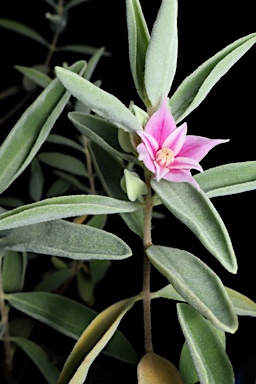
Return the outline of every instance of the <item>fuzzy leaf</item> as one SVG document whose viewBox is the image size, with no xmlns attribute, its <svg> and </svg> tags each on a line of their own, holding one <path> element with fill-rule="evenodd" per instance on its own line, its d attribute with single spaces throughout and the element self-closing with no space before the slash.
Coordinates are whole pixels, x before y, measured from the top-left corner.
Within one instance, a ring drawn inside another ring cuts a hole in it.
<svg viewBox="0 0 256 384">
<path fill-rule="evenodd" d="M 181 303 L 177 305 L 178 315 L 179 321 L 190 351 L 191 356 L 197 371 L 199 377 L 199 381 L 204 384 L 218 384 L 222 383 L 229 384 L 234 384 L 234 375 L 232 366 L 218 337 L 209 325 L 206 319 L 191 307 L 189 305 Z"/>
<path fill-rule="evenodd" d="M 127 27 L 128 29 L 129 56 L 131 70 L 136 89 L 139 95 L 144 102 L 147 102 L 146 98 L 144 86 L 144 82 L 145 58 L 148 45 L 149 41 L 149 34 L 148 30 L 143 14 L 139 0 L 126 0 Z"/>
<path fill-rule="evenodd" d="M 244 316 L 251 316 L 256 317 L 256 303 L 247 297 L 240 293 L 230 288 L 226 288 L 227 292 L 234 306 L 237 315 Z"/>
<path fill-rule="evenodd" d="M 33 201 L 38 201 L 42 198 L 44 182 L 44 177 L 40 164 L 37 159 L 38 158 L 34 158 L 31 163 L 30 172 L 31 174 L 29 182 L 29 194 Z"/>
<path fill-rule="evenodd" d="M 95 54 L 98 50 L 98 48 L 92 47 L 87 45 L 79 44 L 71 44 L 73 45 L 69 45 L 61 46 L 57 47 L 56 51 L 73 52 L 78 53 L 91 55 Z M 110 53 L 106 51 L 104 51 L 102 55 L 105 56 L 110 56 Z"/>
<path fill-rule="evenodd" d="M 36 41 L 43 45 L 47 47 L 49 47 L 49 43 L 37 32 L 31 28 L 22 23 L 7 19 L 3 18 L 0 18 L 0 27 L 2 27 L 11 31 L 18 33 Z"/>
<path fill-rule="evenodd" d="M 152 180 L 152 187 L 158 195 L 165 206 L 169 209 L 171 213 L 187 226 L 198 238 L 205 247 L 230 273 L 237 273 L 237 262 L 229 235 L 223 222 L 217 211 L 209 199 L 203 191 L 199 191 L 189 183 L 174 183 L 163 180 L 159 182 Z"/>
<path fill-rule="evenodd" d="M 84 153 L 84 149 L 83 146 L 67 137 L 62 136 L 57 134 L 50 134 L 47 139 L 46 141 L 50 143 L 58 144 L 60 145 L 67 146 L 71 148 L 75 149 L 82 153 Z"/>
<path fill-rule="evenodd" d="M 105 150 L 114 156 L 118 156 L 133 162 L 137 161 L 136 157 L 128 154 L 124 152 L 120 146 L 118 139 L 118 128 L 114 125 L 96 116 L 88 114 L 76 112 L 72 112 L 67 115 L 71 121 L 81 134 L 82 134 L 87 138 L 97 144 Z"/>
<path fill-rule="evenodd" d="M 56 67 L 56 74 L 65 87 L 79 100 L 96 113 L 107 120 L 117 125 L 118 127 L 130 132 L 134 132 L 138 130 L 142 130 L 142 128 L 136 117 L 132 113 L 120 100 L 86 80 L 77 75 L 73 74 L 69 71 L 60 67 Z"/>
<path fill-rule="evenodd" d="M 0 148 L 0 193 L 2 193 L 24 170 L 30 163 L 38 151 L 50 132 L 57 119 L 63 110 L 70 96 L 70 95 L 64 88 L 56 78 L 38 97 L 23 114 L 11 131 Z M 85 62 L 81 61 L 74 64 L 70 69 L 80 73 L 85 66 Z"/>
<path fill-rule="evenodd" d="M 105 47 L 101 47 L 95 52 L 89 60 L 88 59 L 87 66 L 85 72 L 83 76 L 85 79 L 90 80 L 93 73 L 100 59 L 104 54 L 105 50 Z"/>
<path fill-rule="evenodd" d="M 178 249 L 152 245 L 148 248 L 146 252 L 151 262 L 169 281 L 180 295 L 192 306 L 207 318 L 218 328 L 226 332 L 234 333 L 237 329 L 238 325 L 238 321 L 233 306 L 221 281 L 217 275 L 205 264 L 201 260 L 190 253 Z"/>
<path fill-rule="evenodd" d="M 133 298 L 126 299 L 116 303 L 99 314 L 90 324 L 83 333 L 70 354 L 59 377 L 58 384 L 64 384 L 68 383 L 73 384 L 80 384 L 84 383 L 89 369 L 92 363 L 101 351 L 102 351 L 113 336 L 121 320 L 126 313 L 136 302 L 137 298 L 133 296 Z M 71 380 L 69 381 L 71 376 L 78 364 L 79 364 L 80 364 L 75 373 Z M 81 364 L 80 363 L 83 358 L 84 359 Z"/>
<path fill-rule="evenodd" d="M 156 108 L 161 104 L 163 98 L 167 96 L 170 90 L 176 70 L 177 62 L 177 51 L 178 47 L 177 28 L 177 0 L 162 0 L 160 8 L 155 22 L 152 31 L 149 44 L 146 55 L 145 68 L 145 86 L 147 94 L 152 106 Z"/>
<path fill-rule="evenodd" d="M 256 189 L 256 161 L 251 161 L 249 162 L 233 163 L 227 164 L 206 170 L 204 173 L 197 174 L 195 177 L 200 186 L 206 193 L 209 198 L 239 193 Z"/>
<path fill-rule="evenodd" d="M 254 33 L 237 40 L 223 49 L 205 62 L 183 81 L 171 98 L 169 104 L 173 115 L 177 123 L 184 119 L 187 116 L 202 102 L 213 87 L 229 70 L 256 42 L 256 33 Z"/>
<path fill-rule="evenodd" d="M 75 157 L 57 152 L 43 152 L 38 155 L 38 159 L 44 163 L 54 168 L 66 171 L 72 174 L 85 177 L 89 175 L 88 174 L 85 166 L 83 162 Z"/>
<path fill-rule="evenodd" d="M 105 259 L 121 259 L 126 258 L 132 255 L 131 249 L 125 242 L 113 234 L 102 230 L 84 225 L 80 225 L 62 220 L 57 220 L 25 226 L 9 232 L 11 233 L 1 240 L 0 245 L 0 249 L 32 252 L 65 257 L 78 260 Z"/>
<path fill-rule="evenodd" d="M 26 293 L 11 294 L 4 296 L 11 306 L 44 323 L 61 333 L 76 340 L 78 340 L 84 330 L 97 315 L 97 312 L 71 299 L 53 293 L 37 292 Z M 136 355 L 131 345 L 121 332 L 117 331 L 115 335 L 107 346 L 103 352 L 113 357 L 129 363 L 136 363 Z"/>
<path fill-rule="evenodd" d="M 22 291 L 24 283 L 24 278 L 27 264 L 26 260 L 26 256 L 17 252 L 7 251 L 4 258 L 3 263 L 2 277 L 3 291 L 6 293 L 18 292 Z"/>
<path fill-rule="evenodd" d="M 57 380 L 58 380 L 59 372 L 57 368 L 51 361 L 49 357 L 45 351 L 38 345 L 30 340 L 24 338 L 18 337 L 11 337 L 11 341 L 24 351 L 26 354 L 33 362 L 38 368 L 41 372 L 47 383 L 52 384 L 56 384 Z"/>
<path fill-rule="evenodd" d="M 35 68 L 33 68 L 22 66 L 15 66 L 15 68 L 25 76 L 31 80 L 37 85 L 42 86 L 40 87 L 45 88 L 51 83 L 52 79 L 47 75 L 41 71 Z"/>
<path fill-rule="evenodd" d="M 72 217 L 85 214 L 107 214 L 125 212 L 130 212 L 140 208 L 140 204 L 120 200 L 103 196 L 95 195 L 76 195 L 72 196 L 65 196 L 50 198 L 31 204 L 22 206 L 7 212 L 0 214 L 0 231 L 6 229 L 53 220 L 63 218 Z"/>
</svg>

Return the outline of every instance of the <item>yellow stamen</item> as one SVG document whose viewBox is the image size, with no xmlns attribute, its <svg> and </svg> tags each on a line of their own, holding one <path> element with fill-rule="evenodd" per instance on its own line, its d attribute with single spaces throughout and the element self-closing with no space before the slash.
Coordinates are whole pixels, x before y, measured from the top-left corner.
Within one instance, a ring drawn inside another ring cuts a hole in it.
<svg viewBox="0 0 256 384">
<path fill-rule="evenodd" d="M 161 149 L 156 153 L 156 160 L 160 166 L 167 167 L 174 161 L 174 152 L 170 149 L 167 147 L 165 147 Z"/>
</svg>

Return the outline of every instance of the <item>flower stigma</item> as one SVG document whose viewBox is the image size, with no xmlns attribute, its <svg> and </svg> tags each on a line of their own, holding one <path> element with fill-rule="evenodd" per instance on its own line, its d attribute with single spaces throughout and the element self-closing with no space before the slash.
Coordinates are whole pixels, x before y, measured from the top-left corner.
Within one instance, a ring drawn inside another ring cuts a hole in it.
<svg viewBox="0 0 256 384">
<path fill-rule="evenodd" d="M 167 167 L 174 161 L 174 153 L 170 148 L 166 147 L 163 148 L 157 151 L 156 156 L 156 161 L 160 166 Z"/>
</svg>

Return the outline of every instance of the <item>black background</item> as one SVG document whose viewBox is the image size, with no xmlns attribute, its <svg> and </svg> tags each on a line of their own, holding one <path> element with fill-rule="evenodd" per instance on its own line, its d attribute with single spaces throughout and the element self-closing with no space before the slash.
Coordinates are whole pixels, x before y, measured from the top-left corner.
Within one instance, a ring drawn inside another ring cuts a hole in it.
<svg viewBox="0 0 256 384">
<path fill-rule="evenodd" d="M 230 142 L 213 149 L 201 163 L 205 169 L 226 163 L 255 160 L 255 89 L 256 47 L 253 47 L 220 81 L 213 89 L 202 104 L 186 118 L 188 125 L 189 133 L 214 138 L 229 138 Z M 103 89 L 115 95 L 127 106 L 132 99 L 138 106 L 143 107 L 135 91 L 129 67 L 128 57 L 125 0 L 92 0 L 71 10 L 67 30 L 60 36 L 60 45 L 78 43 L 99 47 L 104 46 L 113 55 L 109 58 L 102 58 L 91 80 L 101 79 Z M 254 5 L 252 1 L 236 2 L 227 1 L 224 8 L 220 6 L 220 2 L 196 2 L 180 0 L 178 24 L 179 32 L 179 44 L 178 67 L 170 96 L 180 82 L 203 62 L 230 43 L 256 30 Z M 181 248 L 191 252 L 200 257 L 220 276 L 224 284 L 235 289 L 256 301 L 255 282 L 255 191 L 238 195 L 215 198 L 213 202 L 223 219 L 230 234 L 238 260 L 238 275 L 232 275 L 225 271 L 200 244 L 198 240 L 182 225 L 175 220 L 163 209 L 168 218 L 163 226 L 160 221 L 156 221 L 153 236 L 153 243 Z M 133 257 L 113 265 L 105 280 L 106 285 L 99 286 L 96 292 L 96 309 L 101 310 L 115 301 L 137 293 L 141 288 L 141 246 L 134 234 L 127 235 L 125 225 L 111 217 L 109 223 L 109 228 L 118 235 L 127 241 L 134 251 Z M 20 75 L 12 65 L 32 66 L 43 62 L 47 53 L 46 49 L 33 41 L 0 28 L 1 53 L 0 60 L 0 92 L 8 86 L 20 83 Z M 163 355 L 178 364 L 178 357 L 183 338 L 176 319 L 175 306 L 163 300 L 153 304 L 153 338 L 156 352 Z M 35 29 L 50 41 L 52 34 L 49 29 L 44 14 L 52 9 L 43 0 L 1 1 L 0 16 L 22 22 Z M 255 318 L 241 317 L 240 326 L 235 336 L 227 335 L 227 351 L 236 372 L 255 355 Z M 138 308 L 128 314 L 121 324 L 121 328 L 137 349 L 140 356 L 143 352 L 143 346 L 141 309 Z M 160 2 L 156 0 L 140 1 L 150 30 L 154 21 Z M 73 62 L 83 58 L 88 60 L 89 56 L 57 53 L 54 57 L 51 65 L 62 65 L 63 61 Z M 3 139 L 20 116 L 20 111 L 0 127 L 0 135 Z M 0 101 L 0 116 L 4 115 L 18 98 Z M 153 271 L 152 281 L 153 289 L 159 288 L 166 284 L 166 280 Z M 62 129 L 71 129 L 66 120 Z M 121 369 L 126 372 L 127 368 L 120 364 Z"/>
</svg>

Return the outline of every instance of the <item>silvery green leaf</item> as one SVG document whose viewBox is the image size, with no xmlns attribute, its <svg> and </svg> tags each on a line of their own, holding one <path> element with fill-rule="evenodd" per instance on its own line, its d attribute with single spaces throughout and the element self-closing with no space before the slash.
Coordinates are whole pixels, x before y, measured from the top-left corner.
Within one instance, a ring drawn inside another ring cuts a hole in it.
<svg viewBox="0 0 256 384">
<path fill-rule="evenodd" d="M 144 81 L 145 59 L 147 49 L 149 41 L 149 34 L 147 26 L 144 18 L 139 0 L 126 0 L 127 27 L 128 29 L 129 56 L 131 70 L 136 89 L 142 100 L 146 103 L 148 102 L 145 94 Z"/>
<path fill-rule="evenodd" d="M 163 203 L 175 217 L 185 224 L 198 238 L 205 247 L 230 273 L 237 273 L 237 262 L 229 235 L 223 222 L 217 211 L 210 200 L 202 190 L 198 191 L 192 184 L 188 183 L 170 182 L 163 180 L 159 182 L 152 180 L 151 183 L 153 188 Z"/>
<path fill-rule="evenodd" d="M 25 226 L 11 231 L 8 235 L 1 239 L 0 246 L 1 249 L 26 252 L 32 252 L 69 258 L 79 260 L 89 260 L 93 259 L 106 260 L 116 259 L 117 260 L 126 258 L 132 255 L 131 249 L 124 241 L 113 234 L 102 230 L 85 225 L 81 225 L 62 220 L 54 220 Z"/>
<path fill-rule="evenodd" d="M 119 143 L 118 138 L 118 128 L 113 124 L 96 116 L 88 114 L 76 112 L 72 112 L 67 115 L 73 124 L 85 137 L 94 142 L 100 146 L 106 151 L 115 156 L 121 157 L 126 159 L 129 161 L 137 161 L 136 157 L 123 151 Z"/>
<path fill-rule="evenodd" d="M 105 47 L 100 47 L 92 56 L 89 60 L 88 59 L 87 66 L 85 72 L 83 76 L 85 79 L 90 80 L 93 73 L 100 59 L 103 55 L 105 51 Z"/>
<path fill-rule="evenodd" d="M 31 197 L 33 201 L 38 201 L 41 199 L 43 192 L 44 180 L 44 176 L 42 171 L 41 166 L 37 159 L 38 158 L 34 158 L 31 163 L 30 171 L 29 190 L 30 197 Z"/>
<path fill-rule="evenodd" d="M 70 155 L 65 154 L 58 152 L 42 152 L 38 155 L 38 159 L 42 162 L 54 168 L 58 169 L 63 170 L 70 173 L 75 175 L 87 177 L 88 175 L 85 165 L 82 161 L 75 157 Z"/>
<path fill-rule="evenodd" d="M 233 306 L 225 289 L 219 277 L 204 263 L 200 259 L 188 252 L 178 249 L 152 245 L 146 251 L 148 257 L 151 262 L 157 269 L 161 273 L 166 277 L 176 290 L 189 304 L 195 308 L 208 319 L 218 328 L 226 332 L 234 333 L 237 329 L 238 325 L 238 321 Z"/>
<path fill-rule="evenodd" d="M 40 371 L 48 384 L 56 384 L 59 376 L 59 371 L 55 365 L 51 362 L 50 358 L 46 352 L 37 344 L 27 339 L 19 337 L 11 337 L 10 341 L 17 345 L 17 346 L 23 350 Z"/>
<path fill-rule="evenodd" d="M 45 196 L 47 197 L 45 198 L 50 198 L 58 196 L 61 196 L 65 194 L 69 191 L 70 187 L 70 183 L 67 181 L 61 178 L 59 178 L 53 182 L 46 192 Z"/>
<path fill-rule="evenodd" d="M 86 329 L 93 319 L 97 316 L 97 312 L 86 306 L 66 297 L 52 293 L 42 292 L 32 292 L 28 293 L 18 293 L 5 295 L 6 300 L 15 308 L 31 317 L 40 321 L 55 329 L 61 333 L 76 340 L 78 340 L 83 331 Z M 136 363 L 136 354 L 131 345 L 121 332 L 117 330 L 115 335 L 107 346 L 103 352 L 113 357 L 129 363 Z"/>
<path fill-rule="evenodd" d="M 209 198 L 239 193 L 254 190 L 256 189 L 256 161 L 251 161 L 249 162 L 231 163 L 209 169 L 202 173 L 196 175 L 195 178 L 201 187 L 206 193 Z"/>
<path fill-rule="evenodd" d="M 3 18 L 0 18 L 0 27 L 2 27 L 14 32 L 18 33 L 36 41 L 45 46 L 49 49 L 49 44 L 38 32 L 27 26 L 26 25 L 19 22 Z"/>
<path fill-rule="evenodd" d="M 45 88 L 51 83 L 52 79 L 47 75 L 41 71 L 36 68 L 31 67 L 33 68 L 22 66 L 20 66 L 16 65 L 15 68 L 25 76 L 30 79 L 31 81 L 37 85 L 42 86 L 40 87 Z"/>
<path fill-rule="evenodd" d="M 177 28 L 177 0 L 163 0 L 153 27 L 146 55 L 145 66 L 145 87 L 148 98 L 154 108 L 158 107 L 162 102 L 163 98 L 167 96 L 170 90 L 176 70 L 177 62 L 177 51 L 178 47 Z"/>
<path fill-rule="evenodd" d="M 230 288 L 226 287 L 226 290 L 234 306 L 237 315 L 244 316 L 251 316 L 256 317 L 256 303 L 244 295 Z"/>
<path fill-rule="evenodd" d="M 108 197 L 96 195 L 75 195 L 73 196 L 63 196 L 46 199 L 32 204 L 25 205 L 4 213 L 0 214 L 0 231 L 7 229 L 53 220 L 63 218 L 72 217 L 85 214 L 105 214 L 136 211 L 136 209 L 140 208 L 140 204 L 120 200 Z"/>
<path fill-rule="evenodd" d="M 69 71 L 60 67 L 55 67 L 56 75 L 67 89 L 79 100 L 96 113 L 102 117 L 118 126 L 118 127 L 130 132 L 135 132 L 142 129 L 142 128 L 135 116 L 132 113 L 119 99 L 96 86 L 87 80 L 82 78 L 78 75 L 73 74 Z"/>
<path fill-rule="evenodd" d="M 84 153 L 84 149 L 83 146 L 69 138 L 61 135 L 55 134 L 50 134 L 47 139 L 46 141 L 52 143 L 67 146 L 74 149 L 78 150 L 80 152 Z"/>
<path fill-rule="evenodd" d="M 205 62 L 183 81 L 171 98 L 169 104 L 173 115 L 177 123 L 184 119 L 187 116 L 202 102 L 213 87 L 229 70 L 256 42 L 256 33 L 254 33 L 237 40 L 223 49 Z"/>
<path fill-rule="evenodd" d="M 0 148 L 0 193 L 7 189 L 12 182 L 19 176 L 30 163 L 38 151 L 50 132 L 57 119 L 62 112 L 70 96 L 69 92 L 65 92 L 64 86 L 55 78 L 51 83 L 38 97 L 23 114 L 11 131 Z M 85 62 L 81 61 L 74 64 L 69 71 L 81 72 L 85 66 Z"/>
<path fill-rule="evenodd" d="M 81 182 L 74 176 L 64 172 L 60 171 L 53 171 L 54 174 L 60 177 L 60 179 L 61 179 L 69 183 L 70 187 L 71 185 L 75 188 L 74 189 L 83 193 L 86 192 L 86 193 L 90 193 L 90 188 L 86 185 Z"/>
<path fill-rule="evenodd" d="M 232 366 L 224 349 L 217 335 L 209 325 L 206 319 L 195 310 L 187 304 L 181 303 L 182 304 L 177 304 L 178 316 L 179 321 L 184 335 L 190 351 L 191 356 L 201 383 L 206 384 L 218 384 L 222 383 L 229 384 L 234 384 L 234 375 Z"/>
<path fill-rule="evenodd" d="M 93 55 L 94 54 L 98 51 L 99 48 L 92 47 L 87 45 L 79 44 L 71 44 L 73 45 L 69 45 L 61 46 L 57 47 L 56 51 L 62 51 L 73 52 L 77 53 Z M 110 53 L 106 51 L 104 51 L 102 55 L 105 56 L 110 56 Z"/>
</svg>

